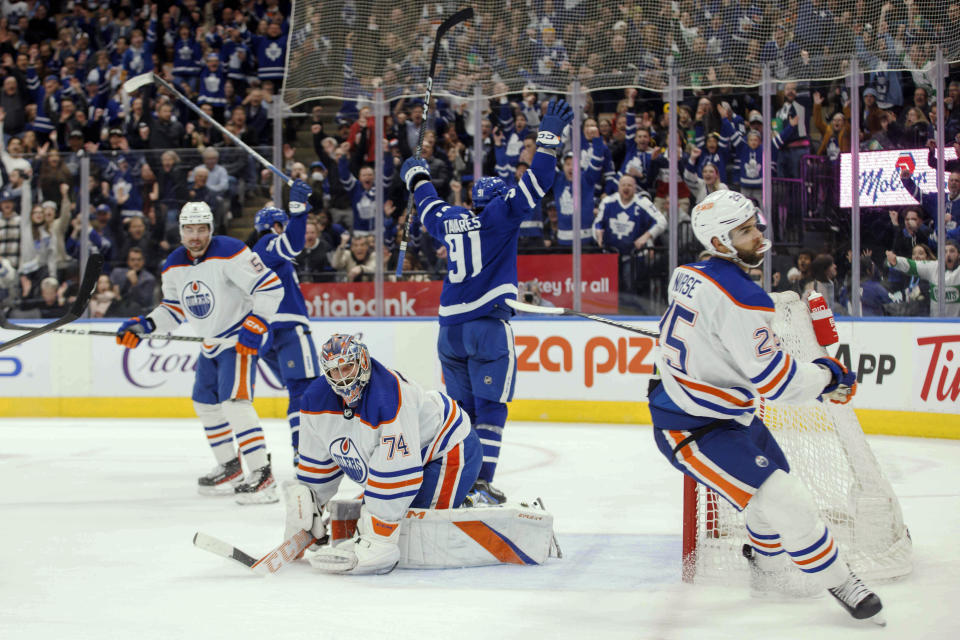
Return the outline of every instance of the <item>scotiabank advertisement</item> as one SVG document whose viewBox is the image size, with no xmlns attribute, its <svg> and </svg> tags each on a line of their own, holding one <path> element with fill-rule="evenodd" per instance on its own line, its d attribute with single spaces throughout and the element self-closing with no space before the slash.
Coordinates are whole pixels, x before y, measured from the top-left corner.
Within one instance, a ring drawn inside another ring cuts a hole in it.
<svg viewBox="0 0 960 640">
<path fill-rule="evenodd" d="M 195 343 L 174 341 L 159 337 L 145 340 L 135 351 L 116 346 L 112 338 L 48 334 L 0 354 L 0 398 L 87 397 L 189 397 L 200 352 Z M 516 398 L 524 400 L 645 402 L 647 382 L 653 370 L 655 347 L 653 339 L 589 321 L 529 319 L 522 317 L 513 322 L 518 373 Z M 960 414 L 960 322 L 842 322 L 838 323 L 841 343 L 828 349 L 831 354 L 859 372 L 859 389 L 854 401 L 855 408 Z M 436 349 L 438 326 L 434 319 L 400 321 L 349 319 L 313 321 L 313 339 L 319 344 L 335 331 L 359 334 L 370 349 L 371 355 L 429 388 L 443 388 Z M 286 393 L 263 365 L 256 389 L 257 396 L 278 397 Z M 76 327 L 113 331 L 119 323 L 77 322 Z M 636 321 L 642 327 L 656 331 L 656 321 Z M 0 330 L 0 340 L 10 339 L 14 333 Z M 187 326 L 178 331 L 189 334 Z"/>
<path fill-rule="evenodd" d="M 573 300 L 572 256 L 567 254 L 546 254 L 542 255 L 519 255 L 518 260 L 518 276 L 521 290 L 530 294 L 538 304 L 549 306 L 572 307 Z M 374 300 L 374 284 L 370 282 L 345 283 L 317 283 L 301 284 L 310 315 L 319 318 L 348 317 L 368 317 L 377 315 Z M 618 275 L 616 254 L 584 254 L 582 258 L 581 283 L 582 309 L 591 313 L 615 313 L 617 309 Z M 384 315 L 388 317 L 436 317 L 439 308 L 442 281 L 414 282 L 384 282 Z"/>
<path fill-rule="evenodd" d="M 928 166 L 928 148 L 863 152 L 859 153 L 859 203 L 861 207 L 883 207 L 916 204 L 917 200 L 903 187 L 900 176 L 903 168 L 909 169 L 913 180 L 923 193 L 935 192 L 936 170 Z M 840 164 L 840 207 L 852 207 L 852 161 L 850 153 L 842 153 Z M 952 146 L 946 149 L 945 159 L 950 160 L 958 157 Z"/>
</svg>

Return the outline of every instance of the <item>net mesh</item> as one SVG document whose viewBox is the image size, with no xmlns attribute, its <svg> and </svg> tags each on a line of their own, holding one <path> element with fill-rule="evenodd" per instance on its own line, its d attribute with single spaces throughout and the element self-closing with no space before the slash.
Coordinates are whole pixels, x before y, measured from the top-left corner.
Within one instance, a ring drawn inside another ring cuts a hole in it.
<svg viewBox="0 0 960 640">
<path fill-rule="evenodd" d="M 843 558 L 856 574 L 866 579 L 890 579 L 910 573 L 912 546 L 897 498 L 866 441 L 855 414 L 849 406 L 817 403 L 802 407 L 769 403 L 762 406 L 760 414 L 780 445 L 791 465 L 791 473 L 801 479 L 813 494 L 821 515 L 838 543 Z M 743 515 L 710 490 L 698 484 L 694 499 L 683 506 L 696 514 L 696 550 L 683 569 L 688 580 L 703 582 L 748 578 L 748 564 L 740 553 L 747 541 Z M 778 302 L 773 328 L 786 351 L 801 361 L 810 361 L 825 354 L 816 341 L 805 303 L 794 296 L 790 303 Z M 795 569 L 791 577 L 799 590 L 809 592 L 816 586 L 808 575 Z"/>
<path fill-rule="evenodd" d="M 758 86 L 763 64 L 770 63 L 773 77 L 779 80 L 833 79 L 844 76 L 851 57 L 856 56 L 863 73 L 913 69 L 916 82 L 932 88 L 934 79 L 928 76 L 938 44 L 948 62 L 960 60 L 960 4 L 946 0 L 881 1 L 874 0 L 787 0 L 783 2 L 691 1 L 592 2 L 573 0 L 476 0 L 474 19 L 453 29 L 442 41 L 435 78 L 439 93 L 466 95 L 478 84 L 486 97 L 516 92 L 531 84 L 543 90 L 566 92 L 575 77 L 590 91 L 631 87 L 658 91 L 665 87 L 672 68 L 682 88 Z M 386 97 L 422 96 L 437 25 L 468 2 L 344 0 L 340 2 L 296 0 L 292 14 L 284 96 L 290 105 L 317 98 L 353 99 L 371 95 L 374 87 L 383 87 Z M 899 87 L 888 87 L 894 101 Z"/>
</svg>

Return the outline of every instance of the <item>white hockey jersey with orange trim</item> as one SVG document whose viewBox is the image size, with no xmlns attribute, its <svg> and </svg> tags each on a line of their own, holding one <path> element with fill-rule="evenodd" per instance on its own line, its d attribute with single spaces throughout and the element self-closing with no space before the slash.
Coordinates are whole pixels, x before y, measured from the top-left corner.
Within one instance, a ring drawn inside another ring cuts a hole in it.
<svg viewBox="0 0 960 640">
<path fill-rule="evenodd" d="M 751 422 L 759 397 L 790 403 L 802 404 L 817 398 L 831 379 L 831 374 L 817 364 L 799 362 L 780 348 L 779 341 L 770 326 L 774 316 L 774 303 L 764 290 L 753 282 L 741 268 L 731 261 L 720 258 L 712 258 L 706 261 L 678 267 L 672 275 L 668 289 L 669 305 L 660 323 L 661 334 L 656 359 L 664 390 L 681 411 L 694 416 L 733 419 L 745 425 Z"/>
<path fill-rule="evenodd" d="M 322 376 L 314 380 L 302 397 L 297 481 L 311 488 L 319 504 L 325 505 L 335 494 L 344 475 L 363 487 L 366 507 L 377 518 L 388 521 L 399 521 L 421 488 L 424 466 L 431 461 L 440 459 L 470 434 L 470 419 L 453 400 L 440 391 L 427 390 L 371 358 L 371 376 L 356 407 L 349 411 Z"/>
<path fill-rule="evenodd" d="M 279 277 L 270 269 L 240 240 L 225 236 L 214 236 L 203 257 L 193 259 L 184 246 L 177 247 L 167 258 L 162 268 L 162 302 L 148 316 L 155 321 L 157 331 L 168 331 L 188 320 L 198 335 L 205 337 L 230 338 L 237 335 L 246 316 L 252 312 L 269 322 L 276 312 L 285 292 Z M 202 354 L 212 358 L 230 345 L 221 344 L 210 345 L 203 343 Z"/>
</svg>

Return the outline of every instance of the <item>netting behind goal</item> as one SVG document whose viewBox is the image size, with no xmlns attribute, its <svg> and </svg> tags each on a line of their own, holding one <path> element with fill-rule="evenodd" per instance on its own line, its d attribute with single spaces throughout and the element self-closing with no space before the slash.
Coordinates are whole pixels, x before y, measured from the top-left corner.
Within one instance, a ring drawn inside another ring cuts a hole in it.
<svg viewBox="0 0 960 640">
<path fill-rule="evenodd" d="M 847 405 L 813 403 L 807 406 L 788 406 L 774 402 L 762 406 L 761 416 L 786 454 L 792 473 L 800 478 L 812 492 L 822 517 L 837 541 L 843 558 L 857 574 L 866 579 L 887 579 L 904 575 L 911 571 L 911 542 L 897 498 L 866 441 L 854 411 Z M 684 521 L 685 541 L 684 580 L 708 582 L 748 577 L 748 564 L 741 554 L 741 548 L 747 541 L 743 516 L 723 499 L 701 485 L 685 487 Z M 787 352 L 802 361 L 809 361 L 824 354 L 815 337 L 805 302 L 794 297 L 791 303 L 778 302 L 773 328 Z M 797 569 L 796 578 L 799 583 L 810 578 Z"/>
<path fill-rule="evenodd" d="M 466 96 L 478 84 L 486 97 L 517 91 L 530 83 L 541 89 L 566 92 L 575 77 L 589 90 L 635 87 L 658 91 L 666 85 L 672 68 L 682 88 L 758 86 L 763 64 L 770 64 L 773 77 L 779 80 L 833 79 L 845 75 L 850 58 L 857 56 L 862 72 L 896 69 L 916 70 L 915 80 L 922 81 L 939 44 L 948 62 L 960 60 L 960 6 L 951 0 L 884 3 L 855 0 L 803 0 L 787 2 L 687 2 L 587 0 L 495 0 L 455 1 L 295 0 L 292 16 L 284 95 L 289 105 L 317 98 L 355 99 L 382 85 L 387 98 L 422 95 L 436 26 L 462 6 L 474 6 L 476 18 L 452 30 L 443 42 L 435 79 L 442 92 Z"/>
</svg>

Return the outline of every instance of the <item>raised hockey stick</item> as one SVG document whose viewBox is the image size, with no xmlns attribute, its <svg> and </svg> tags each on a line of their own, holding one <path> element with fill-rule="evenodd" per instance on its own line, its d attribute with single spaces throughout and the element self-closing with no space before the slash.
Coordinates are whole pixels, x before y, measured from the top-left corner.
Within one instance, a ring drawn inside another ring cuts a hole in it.
<svg viewBox="0 0 960 640">
<path fill-rule="evenodd" d="M 576 311 L 570 309 L 559 307 L 544 307 L 511 299 L 507 299 L 506 304 L 516 310 L 527 313 L 564 316 L 576 316 L 617 327 L 632 332 L 637 333 L 654 338 L 659 338 L 659 332 L 643 329 L 637 326 L 617 321 L 604 317 Z"/>
<path fill-rule="evenodd" d="M 290 187 L 293 183 L 293 179 L 289 177 L 265 158 L 218 122 L 211 116 L 207 114 L 172 85 L 154 72 L 148 72 L 130 78 L 123 83 L 123 89 L 128 95 L 147 84 L 156 83 L 174 95 L 186 106 L 212 125 L 222 134 L 230 139 L 238 146 L 253 156 L 259 163 L 279 177 Z"/>
<path fill-rule="evenodd" d="M 28 333 L 0 345 L 0 352 L 4 351 L 49 332 L 57 330 L 61 327 L 70 323 L 77 319 L 82 315 L 88 304 L 103 266 L 104 258 L 99 254 L 94 254 L 89 256 L 76 298 L 68 312 L 53 322 L 35 328 L 7 325 L 5 316 L 3 320 L 3 328 L 22 329 Z"/>
<path fill-rule="evenodd" d="M 196 547 L 214 554 L 235 561 L 261 576 L 275 573 L 298 558 L 302 552 L 317 541 L 310 533 L 304 530 L 300 530 L 291 537 L 285 540 L 274 549 L 258 559 L 246 553 L 230 544 L 212 536 L 200 532 L 196 532 L 192 542 Z"/>
<path fill-rule="evenodd" d="M 418 140 L 415 155 L 417 159 L 421 158 L 423 140 L 428 118 L 433 85 L 433 80 L 442 37 L 453 27 L 461 22 L 471 19 L 474 14 L 473 8 L 467 7 L 455 13 L 445 20 L 437 29 L 426 85 L 426 90 L 423 111 L 423 117 L 418 134 Z M 412 192 L 407 207 L 407 213 L 405 226 L 399 249 L 397 265 L 395 274 L 398 281 L 401 277 L 408 239 L 411 227 L 411 221 L 415 213 L 415 204 Z"/>
<path fill-rule="evenodd" d="M 152 339 L 165 339 L 175 341 L 202 342 L 209 344 L 232 344 L 235 340 L 228 338 L 206 338 L 194 336 L 180 336 L 165 334 L 145 334 Z M 116 332 L 92 330 L 76 327 L 70 328 L 58 328 L 49 330 L 58 334 L 73 335 L 84 335 L 108 337 L 116 337 Z M 28 326 L 17 325 L 9 322 L 5 317 L 0 320 L 0 328 L 7 330 L 34 331 L 34 329 Z M 47 325 L 41 328 L 45 329 Z"/>
</svg>

